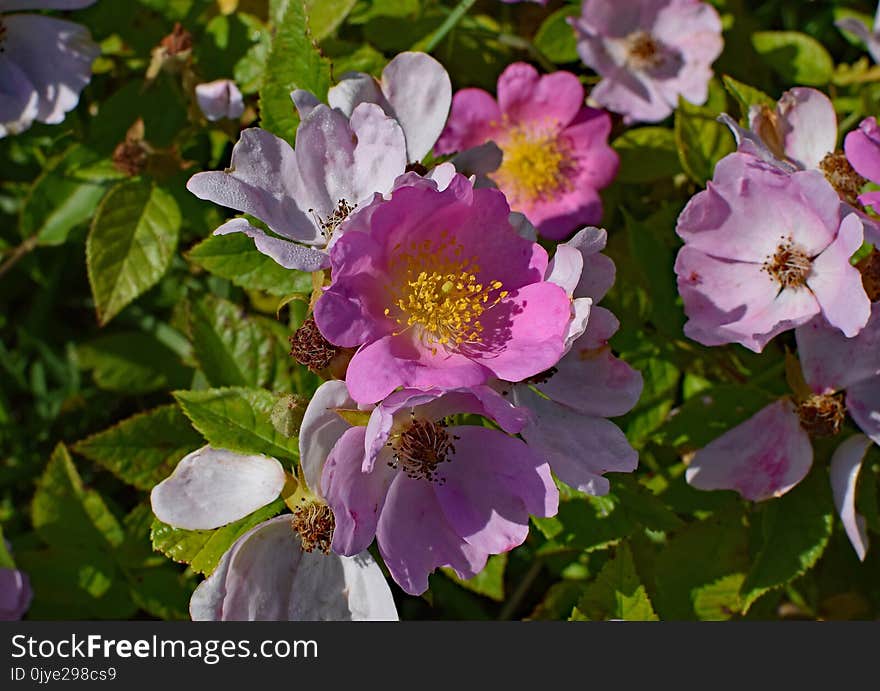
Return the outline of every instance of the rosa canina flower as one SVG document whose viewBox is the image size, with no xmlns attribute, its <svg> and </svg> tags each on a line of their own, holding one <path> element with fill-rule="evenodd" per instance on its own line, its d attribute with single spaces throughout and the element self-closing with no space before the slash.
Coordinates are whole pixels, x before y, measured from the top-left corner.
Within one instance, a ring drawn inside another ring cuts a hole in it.
<svg viewBox="0 0 880 691">
<path fill-rule="evenodd" d="M 850 259 L 863 243 L 863 226 L 857 214 L 850 214 L 841 221 L 837 193 L 818 171 L 799 171 L 789 174 L 747 153 L 732 153 L 719 162 L 707 189 L 692 198 L 678 218 L 677 233 L 685 242 L 676 259 L 675 269 L 687 316 L 685 334 L 706 346 L 737 342 L 758 353 L 775 335 L 803 324 L 819 313 L 847 336 L 854 336 L 864 327 L 870 314 L 870 303 L 857 269 L 850 264 Z"/>
<path fill-rule="evenodd" d="M 328 553 L 334 524 L 332 513 L 320 494 L 319 479 L 329 448 L 327 434 L 335 441 L 340 433 L 319 416 L 326 410 L 349 400 L 339 396 L 335 386 L 342 382 L 331 382 L 318 390 L 304 415 L 300 431 L 301 482 L 295 497 L 293 512 L 262 522 L 240 537 L 223 556 L 214 572 L 195 589 L 189 606 L 193 620 L 377 620 L 398 619 L 391 593 L 379 567 L 367 552 L 344 557 Z M 205 446 L 182 459 L 172 474 L 151 491 L 152 511 L 161 521 L 186 530 L 213 529 L 240 519 L 277 499 L 289 478 L 277 459 L 259 455 L 246 455 Z"/>
<path fill-rule="evenodd" d="M 533 415 L 521 434 L 530 447 L 547 458 L 551 468 L 559 479 L 581 491 L 594 495 L 607 494 L 610 488 L 604 472 L 632 472 L 637 466 L 638 456 L 620 429 L 606 418 L 625 414 L 635 406 L 641 394 L 643 383 L 641 375 L 612 353 L 608 342 L 620 325 L 611 311 L 596 305 L 614 284 L 615 266 L 611 259 L 600 253 L 606 244 L 607 234 L 602 229 L 588 228 L 579 232 L 569 242 L 559 245 L 549 268 L 546 280 L 559 284 L 572 296 L 574 306 L 584 300 L 591 304 L 588 321 L 573 333 L 569 350 L 556 365 L 527 381 L 512 386 L 512 400 L 517 405 L 529 409 Z M 572 326 L 580 322 L 575 316 Z"/>
<path fill-rule="evenodd" d="M 466 177 L 457 174 L 443 191 L 430 181 L 394 190 L 388 200 L 381 200 L 349 219 L 347 231 L 331 249 L 332 282 L 315 304 L 314 318 L 325 339 L 339 347 L 359 347 L 348 366 L 346 381 L 352 397 L 360 403 L 378 402 L 398 387 L 427 388 L 456 388 L 482 384 L 492 376 L 515 382 L 552 367 L 563 353 L 571 315 L 571 300 L 561 287 L 543 280 L 549 257 L 541 246 L 518 235 L 509 220 L 509 207 L 499 190 L 474 188 Z"/>
<path fill-rule="evenodd" d="M 521 544 L 528 533 L 529 515 L 552 516 L 558 509 L 558 495 L 547 461 L 514 436 L 525 424 L 525 414 L 487 386 L 448 391 L 403 389 L 392 394 L 373 409 L 367 425 L 348 428 L 334 446 L 324 466 L 321 487 L 337 519 L 331 549 L 340 554 L 361 554 L 376 537 L 381 556 L 395 581 L 408 593 L 418 595 L 428 589 L 428 576 L 436 567 L 450 566 L 463 578 L 471 578 L 482 570 L 489 555 L 505 552 Z M 450 417 L 462 413 L 481 415 L 497 423 L 500 430 L 469 424 L 452 424 Z"/>
<path fill-rule="evenodd" d="M 0 14 L 0 133 L 0 138 L 22 132 L 30 127 L 34 120 L 48 124 L 57 124 L 63 121 L 65 114 L 77 106 L 81 91 L 90 82 L 92 61 L 100 54 L 100 48 L 92 41 L 89 31 L 84 27 L 69 21 L 47 16 L 31 14 Z M 0 13 L 12 12 L 18 10 L 71 10 L 87 7 L 96 0 L 0 0 Z"/>
<path fill-rule="evenodd" d="M 562 71 L 542 76 L 527 63 L 514 63 L 506 68 L 497 81 L 498 102 L 482 89 L 468 88 L 455 93 L 449 122 L 435 148 L 438 153 L 460 152 L 461 160 L 470 160 L 469 166 L 488 176 L 506 195 L 514 211 L 522 212 L 545 237 L 556 239 L 563 238 L 580 225 L 599 222 L 602 215 L 602 204 L 598 191 L 611 183 L 618 169 L 619 158 L 607 141 L 612 122 L 606 112 L 584 106 L 584 89 L 574 74 Z M 486 142 L 494 142 L 502 151 L 500 166 L 493 148 L 485 148 Z"/>
<path fill-rule="evenodd" d="M 406 145 L 401 127 L 375 104 L 364 103 L 358 106 L 349 118 L 324 104 L 312 107 L 297 129 L 295 150 L 284 140 L 260 128 L 246 128 L 233 149 L 230 167 L 226 170 L 197 173 L 187 182 L 187 188 L 198 197 L 250 214 L 264 222 L 275 235 L 269 235 L 243 218 L 231 219 L 215 230 L 215 234 L 242 232 L 253 239 L 258 250 L 286 268 L 307 271 L 316 271 L 329 265 L 327 251 L 343 232 L 341 225 L 359 206 L 372 200 L 375 193 L 388 193 L 406 168 Z"/>
<path fill-rule="evenodd" d="M 813 462 L 812 437 L 836 436 L 842 432 L 846 412 L 863 433 L 850 436 L 839 445 L 832 456 L 830 471 L 833 494 L 847 534 L 860 559 L 864 559 L 867 548 L 867 537 L 863 520 L 855 513 L 855 490 L 859 471 L 871 442 L 880 444 L 880 302 L 874 302 L 868 325 L 855 337 L 847 338 L 820 315 L 795 331 L 806 390 L 794 397 L 777 400 L 696 453 L 686 473 L 688 483 L 700 489 L 733 489 L 749 500 L 759 501 L 782 495 L 800 482 L 807 474 Z"/>
<path fill-rule="evenodd" d="M 713 73 L 710 67 L 723 50 L 720 16 L 712 6 L 698 0 L 584 0 L 581 16 L 568 19 L 578 37 L 578 51 L 582 61 L 600 75 L 601 80 L 591 93 L 591 98 L 603 107 L 623 115 L 625 123 L 661 121 L 677 107 L 679 96 L 696 105 L 704 104 L 708 96 L 708 85 Z"/>
<path fill-rule="evenodd" d="M 838 131 L 837 117 L 831 100 L 817 89 L 797 87 L 783 93 L 774 109 L 764 105 L 753 105 L 749 111 L 749 130 L 741 127 L 725 113 L 719 118 L 732 130 L 737 140 L 739 151 L 756 156 L 787 173 L 803 170 L 816 170 L 822 173 L 840 197 L 841 217 L 853 212 L 858 214 L 864 226 L 866 237 L 873 242 L 880 241 L 880 228 L 872 218 L 866 214 L 861 206 L 865 201 L 860 194 L 866 180 L 853 162 L 853 156 L 863 152 L 864 148 L 857 144 L 844 152 L 837 149 Z"/>
</svg>

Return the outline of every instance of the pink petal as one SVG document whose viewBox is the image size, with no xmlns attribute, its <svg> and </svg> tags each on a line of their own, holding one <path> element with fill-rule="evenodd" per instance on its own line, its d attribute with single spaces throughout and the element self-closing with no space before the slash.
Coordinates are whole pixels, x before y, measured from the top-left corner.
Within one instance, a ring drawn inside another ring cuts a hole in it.
<svg viewBox="0 0 880 691">
<path fill-rule="evenodd" d="M 861 222 L 856 214 L 851 214 L 842 221 L 837 238 L 824 252 L 814 259 L 811 272 L 807 278 L 807 284 L 816 297 L 827 321 L 837 327 L 848 337 L 856 336 L 866 324 L 871 314 L 871 303 L 864 289 L 860 273 L 849 261 L 853 254 L 861 247 L 863 240 L 863 228 Z"/>
<path fill-rule="evenodd" d="M 846 403 L 849 414 L 863 432 L 880 446 L 880 377 L 874 377 L 850 386 L 847 392 Z"/>
<path fill-rule="evenodd" d="M 529 512 L 542 516 L 554 515 L 558 507 L 558 494 L 546 462 L 535 454 L 520 440 L 495 430 L 472 426 L 451 427 L 449 432 L 455 436 L 455 453 L 441 471 L 443 482 L 436 484 L 434 490 L 445 517 L 456 533 L 476 549 L 493 554 L 506 552 L 522 543 L 528 535 Z"/>
<path fill-rule="evenodd" d="M 535 68 L 527 63 L 519 62 L 511 64 L 502 72 L 497 82 L 498 103 L 502 113 L 513 123 L 536 122 L 546 126 L 549 121 L 555 121 L 561 127 L 568 125 L 575 117 L 584 105 L 584 90 L 578 78 L 570 72 L 560 71 L 540 76 Z"/>
<path fill-rule="evenodd" d="M 340 555 L 353 556 L 365 550 L 371 543 L 376 533 L 377 523 L 384 506 L 389 486 L 398 473 L 383 464 L 378 464 L 371 474 L 362 472 L 366 432 L 366 428 L 358 426 L 346 430 L 332 450 L 325 463 L 321 483 L 322 492 L 333 512 L 336 523 L 332 543 L 332 550 Z"/>
<path fill-rule="evenodd" d="M 608 420 L 579 413 L 569 408 L 537 395 L 524 385 L 518 385 L 515 389 L 515 401 L 527 407 L 534 412 L 534 422 L 523 431 L 523 437 L 532 448 L 549 462 L 551 468 L 560 480 L 580 491 L 593 495 L 603 495 L 609 492 L 609 481 L 601 475 L 607 472 L 632 472 L 637 467 L 638 454 L 629 444 L 621 430 Z"/>
<path fill-rule="evenodd" d="M 276 459 L 259 455 L 245 455 L 206 446 L 187 455 L 179 462 L 172 475 L 154 487 L 151 493 L 151 502 L 154 513 L 159 520 L 175 527 L 190 530 L 214 529 L 242 518 L 275 500 L 279 495 L 286 481 L 284 469 Z"/>
<path fill-rule="evenodd" d="M 378 526 L 377 534 L 379 549 L 386 566 L 397 583 L 410 595 L 419 595 L 428 589 L 428 575 L 435 569 L 442 566 L 450 566 L 463 578 L 471 578 L 482 570 L 489 554 L 463 541 L 448 523 L 431 483 L 406 477 L 404 473 L 399 473 L 390 487 Z"/>
<path fill-rule="evenodd" d="M 784 93 L 777 105 L 786 156 L 805 169 L 817 168 L 826 155 L 836 150 L 837 140 L 837 117 L 832 103 L 825 94 L 815 89 L 803 87 L 797 87 Z"/>
<path fill-rule="evenodd" d="M 871 116 L 861 122 L 858 129 L 851 132 L 845 137 L 845 151 L 848 161 L 859 174 L 871 181 L 880 182 L 880 128 L 875 117 Z M 875 192 L 870 194 L 875 196 L 879 194 Z M 869 203 L 860 198 L 863 203 Z"/>
<path fill-rule="evenodd" d="M 865 519 L 856 512 L 856 492 L 858 477 L 862 465 L 872 441 L 863 435 L 854 435 L 840 444 L 833 454 L 830 466 L 830 479 L 835 505 L 846 533 L 860 560 L 864 561 L 869 543 Z"/>
<path fill-rule="evenodd" d="M 750 418 L 727 432 L 696 453 L 686 472 L 686 480 L 690 485 L 703 490 L 727 489 L 736 491 L 748 500 L 759 501 L 780 496 L 799 483 L 807 474 L 812 464 L 813 452 L 809 437 L 801 426 L 793 405 L 789 400 L 782 399 L 766 407 Z"/>
<path fill-rule="evenodd" d="M 501 111 L 492 96 L 482 89 L 468 88 L 457 91 L 453 99 L 451 111 L 448 122 L 435 146 L 435 152 L 439 154 L 448 154 L 464 151 L 483 144 L 488 140 L 493 139 L 502 119 Z"/>
</svg>

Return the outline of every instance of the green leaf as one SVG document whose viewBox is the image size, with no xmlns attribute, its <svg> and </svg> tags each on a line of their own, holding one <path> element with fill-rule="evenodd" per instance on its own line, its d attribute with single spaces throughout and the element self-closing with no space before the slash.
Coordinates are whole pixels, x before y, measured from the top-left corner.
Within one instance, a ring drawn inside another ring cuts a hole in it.
<svg viewBox="0 0 880 691">
<path fill-rule="evenodd" d="M 175 561 L 189 564 L 192 569 L 207 576 L 215 569 L 220 559 L 233 543 L 246 532 L 260 523 L 279 514 L 285 507 L 283 500 L 279 499 L 244 518 L 214 530 L 196 530 L 190 531 L 172 527 L 156 519 L 152 525 L 151 538 L 153 547 Z"/>
<path fill-rule="evenodd" d="M 541 25 L 536 34 L 534 40 L 535 47 L 549 59 L 555 63 L 566 63 L 578 61 L 577 43 L 574 29 L 565 21 L 568 17 L 580 15 L 580 7 L 563 7 L 547 17 Z"/>
<path fill-rule="evenodd" d="M 182 457 L 203 445 L 203 439 L 192 427 L 177 405 L 166 405 L 129 418 L 105 430 L 76 443 L 73 447 L 74 451 L 104 467 L 125 482 L 141 490 L 148 491 L 168 476 Z"/>
<path fill-rule="evenodd" d="M 285 459 L 298 459 L 297 438 L 290 439 L 277 432 L 271 422 L 271 411 L 278 398 L 270 392 L 260 389 L 236 388 L 220 388 L 196 391 L 175 391 L 173 394 L 196 429 L 214 446 L 244 453 L 258 453 Z"/>
<path fill-rule="evenodd" d="M 740 590 L 746 575 L 742 573 L 734 573 L 719 579 L 711 584 L 695 589 L 693 594 L 694 610 L 698 618 L 703 621 L 720 621 L 727 620 L 742 611 L 742 604 L 740 596 Z"/>
<path fill-rule="evenodd" d="M 325 0 L 305 0 L 305 6 L 309 27 L 315 41 L 319 42 L 336 31 L 357 3 L 357 0 L 334 0 L 330 3 Z"/>
<path fill-rule="evenodd" d="M 484 569 L 478 574 L 472 578 L 467 580 L 459 578 L 452 568 L 443 567 L 442 571 L 452 580 L 467 590 L 486 597 L 497 602 L 501 602 L 505 599 L 504 576 L 508 558 L 506 553 L 490 556 Z"/>
<path fill-rule="evenodd" d="M 297 293 L 308 294 L 312 292 L 312 276 L 308 273 L 284 269 L 273 260 L 256 250 L 252 240 L 243 234 L 238 233 L 222 236 L 211 236 L 194 247 L 186 254 L 186 258 L 213 274 L 231 281 L 236 285 L 247 290 L 256 290 L 263 291 L 282 297 Z"/>
<path fill-rule="evenodd" d="M 712 177 L 716 163 L 722 158 L 733 151 L 735 147 L 734 139 L 728 128 L 716 120 L 718 113 L 706 108 L 692 105 L 681 97 L 674 121 L 676 142 L 682 167 L 691 179 L 702 185 Z"/>
<path fill-rule="evenodd" d="M 753 33 L 752 44 L 755 49 L 778 75 L 792 85 L 823 86 L 831 80 L 834 69 L 834 61 L 821 43 L 806 34 L 794 31 L 761 31 Z"/>
<path fill-rule="evenodd" d="M 176 249 L 181 222 L 181 216 L 176 202 L 170 193 L 143 181 L 130 181 L 117 186 L 108 193 L 98 210 L 87 238 L 86 251 L 88 275 L 99 321 L 103 326 L 133 300 L 155 284 L 167 270 Z"/>
<path fill-rule="evenodd" d="M 59 245 L 64 243 L 72 229 L 92 218 L 97 207 L 107 190 L 107 184 L 79 177 L 75 174 L 78 168 L 88 163 L 94 162 L 95 154 L 83 146 L 74 145 L 60 157 L 48 164 L 31 189 L 22 209 L 20 223 L 20 230 L 23 237 L 36 237 L 38 245 Z"/>
<path fill-rule="evenodd" d="M 723 75 L 722 79 L 724 86 L 728 92 L 737 102 L 739 106 L 741 119 L 743 123 L 747 122 L 750 108 L 754 105 L 765 105 L 771 108 L 775 108 L 776 102 L 762 91 L 746 84 L 738 81 L 727 75 Z"/>
<path fill-rule="evenodd" d="M 588 586 L 579 601 L 572 618 L 578 620 L 600 620 L 617 619 L 639 621 L 654 621 L 658 619 L 646 590 L 637 573 L 631 550 L 625 542 L 616 548 L 614 557 L 606 562 L 593 583 Z"/>
<path fill-rule="evenodd" d="M 273 371 L 274 337 L 263 330 L 237 305 L 209 294 L 191 304 L 189 311 L 189 329 L 194 354 L 209 383 L 214 386 L 245 386 L 258 387 L 268 384 Z"/>
<path fill-rule="evenodd" d="M 188 369 L 183 365 L 178 354 L 150 334 L 138 331 L 126 331 L 103 335 L 82 344 L 76 348 L 78 364 L 82 370 L 91 370 L 96 384 L 103 389 L 120 393 L 133 394 L 143 393 L 186 385 L 190 378 Z"/>
<path fill-rule="evenodd" d="M 3 534 L 2 526 L 0 526 L 0 568 L 11 569 L 15 569 L 15 562 L 8 548 Z"/>
<path fill-rule="evenodd" d="M 748 533 L 743 521 L 742 510 L 738 503 L 731 508 L 720 511 L 704 520 L 694 522 L 670 539 L 657 558 L 655 565 L 655 577 L 654 604 L 662 619 L 697 619 L 696 603 L 699 596 L 701 609 L 706 607 L 706 587 L 715 584 L 721 579 L 744 573 L 748 567 Z"/>
<path fill-rule="evenodd" d="M 674 132 L 668 128 L 651 126 L 627 130 L 614 141 L 613 145 L 620 157 L 620 168 L 617 178 L 618 182 L 638 184 L 672 178 L 682 172 Z"/>
<path fill-rule="evenodd" d="M 267 63 L 271 67 L 267 72 L 260 90 L 259 104 L 262 127 L 285 139 L 293 146 L 298 122 L 298 117 L 289 94 L 295 89 L 304 89 L 310 91 L 320 100 L 324 100 L 330 85 L 330 63 L 322 56 L 309 31 L 302 0 L 286 0 L 281 3 L 281 18 L 276 27 Z"/>
<path fill-rule="evenodd" d="M 827 546 L 832 533 L 834 509 L 827 472 L 822 468 L 814 468 L 812 472 L 795 488 L 782 497 L 771 501 L 765 505 L 761 523 L 763 542 L 742 587 L 743 606 L 745 611 L 763 594 L 790 581 L 803 574 L 815 565 Z"/>
<path fill-rule="evenodd" d="M 120 545 L 124 538 L 122 527 L 96 491 L 84 488 L 78 472 L 65 446 L 58 443 L 37 485 L 37 489 L 33 498 L 31 515 L 33 525 L 38 535 L 49 545 L 92 552 Z"/>
</svg>

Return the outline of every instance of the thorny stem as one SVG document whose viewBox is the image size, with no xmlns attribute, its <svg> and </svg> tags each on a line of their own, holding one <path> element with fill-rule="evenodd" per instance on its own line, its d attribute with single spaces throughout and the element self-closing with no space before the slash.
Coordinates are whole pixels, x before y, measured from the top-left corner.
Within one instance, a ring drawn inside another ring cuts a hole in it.
<svg viewBox="0 0 880 691">
<path fill-rule="evenodd" d="M 433 34 L 425 46 L 425 52 L 430 53 L 445 37 L 457 24 L 460 20 L 469 10 L 475 2 L 475 0 L 461 0 L 461 2 L 456 6 L 443 23 Z"/>
<path fill-rule="evenodd" d="M 31 236 L 25 240 L 11 251 L 8 257 L 0 267 L 0 279 L 17 264 L 20 260 L 34 249 L 37 245 L 37 236 Z"/>
</svg>

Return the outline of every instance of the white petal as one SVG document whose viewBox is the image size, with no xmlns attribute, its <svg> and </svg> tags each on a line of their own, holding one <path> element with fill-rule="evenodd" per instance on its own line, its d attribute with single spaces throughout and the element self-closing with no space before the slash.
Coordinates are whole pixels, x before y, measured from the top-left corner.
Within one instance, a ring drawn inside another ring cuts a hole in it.
<svg viewBox="0 0 880 691">
<path fill-rule="evenodd" d="M 860 560 L 864 561 L 868 546 L 868 537 L 864 517 L 856 513 L 855 505 L 858 476 L 864 460 L 872 442 L 868 437 L 858 434 L 847 439 L 836 449 L 832 457 L 830 468 L 830 478 L 835 505 L 839 514 L 846 533 Z"/>
<path fill-rule="evenodd" d="M 214 235 L 223 235 L 239 232 L 243 233 L 254 240 L 255 245 L 259 252 L 271 258 L 284 268 L 307 272 L 314 272 L 329 266 L 329 255 L 324 251 L 302 245 L 295 242 L 270 236 L 260 229 L 253 226 L 244 218 L 233 218 L 214 230 Z"/>
<path fill-rule="evenodd" d="M 323 383 L 316 391 L 308 405 L 301 424 L 299 438 L 300 462 L 306 483 L 311 491 L 320 496 L 320 479 L 324 464 L 331 450 L 343 433 L 351 426 L 336 413 L 334 409 L 347 409 L 356 410 L 359 406 L 350 396 L 345 382 L 340 380 L 331 380 Z"/>
<path fill-rule="evenodd" d="M 351 115 L 355 108 L 362 103 L 373 103 L 382 107 L 385 112 L 391 114 L 390 107 L 375 78 L 368 74 L 355 72 L 343 75 L 339 83 L 328 90 L 328 102 L 331 107 L 339 110 L 347 116 Z"/>
<path fill-rule="evenodd" d="M 151 497 L 153 512 L 159 520 L 175 527 L 190 530 L 213 529 L 240 519 L 275 500 L 279 495 L 285 483 L 285 471 L 276 459 L 259 455 L 245 455 L 206 446 L 185 456 L 179 463 L 172 474 L 152 490 Z"/>
</svg>

